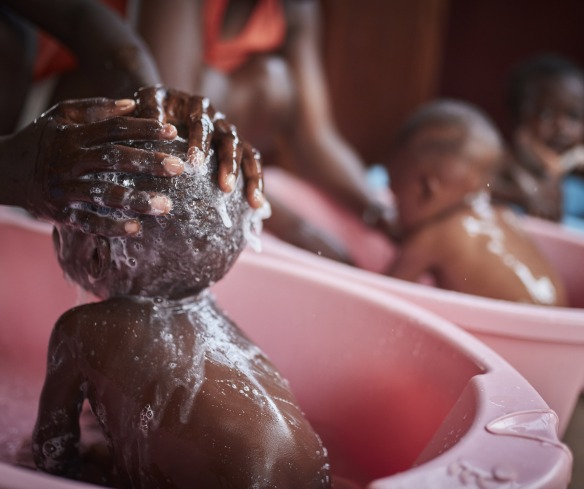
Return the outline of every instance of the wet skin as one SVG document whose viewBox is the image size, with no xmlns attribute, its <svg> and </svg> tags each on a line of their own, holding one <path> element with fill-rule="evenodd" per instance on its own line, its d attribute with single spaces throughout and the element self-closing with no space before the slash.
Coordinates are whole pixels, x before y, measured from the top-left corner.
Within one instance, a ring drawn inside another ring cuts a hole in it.
<svg viewBox="0 0 584 489">
<path fill-rule="evenodd" d="M 391 186 L 396 199 L 403 236 L 398 255 L 387 274 L 413 282 L 427 272 L 434 277 L 438 286 L 447 289 L 492 298 L 520 302 L 556 306 L 567 306 L 567 300 L 564 286 L 558 275 L 525 234 L 510 212 L 492 205 L 488 188 L 501 154 L 500 145 L 494 140 L 484 121 L 465 108 L 467 120 L 463 123 L 443 121 L 421 124 L 399 148 L 390 166 Z M 452 114 L 449 104 L 444 104 L 436 113 L 445 119 Z M 471 120 L 478 126 L 473 131 Z"/>
<path fill-rule="evenodd" d="M 415 281 L 424 273 L 430 273 L 435 279 L 438 286 L 442 288 L 480 296 L 517 302 L 563 307 L 568 305 L 564 286 L 557 273 L 544 259 L 522 230 L 518 221 L 511 211 L 493 206 L 487 201 L 477 209 L 465 204 L 425 225 L 404 240 L 397 259 L 390 273 L 394 277 Z"/>
<path fill-rule="evenodd" d="M 48 372 L 42 395 L 34 438 L 35 462 L 43 469 L 55 473 L 75 475 L 79 411 L 83 397 L 87 397 L 105 433 L 124 487 L 188 488 L 194 483 L 210 489 L 231 487 L 310 488 L 330 487 L 330 479 L 325 449 L 302 415 L 288 386 L 271 363 L 216 306 L 208 292 L 176 301 L 131 297 L 114 299 L 73 309 L 64 315 L 56 325 L 50 342 Z"/>
<path fill-rule="evenodd" d="M 209 157 L 203 165 L 185 172 L 174 180 L 146 177 L 128 179 L 136 192 L 159 191 L 171 195 L 175 204 L 166 216 L 141 216 L 141 233 L 125 238 L 95 236 L 67 226 L 59 226 L 54 234 L 60 264 L 68 276 L 105 301 L 76 308 L 64 314 L 55 325 L 49 347 L 47 372 L 32 443 L 36 465 L 44 471 L 79 478 L 84 470 L 78 451 L 80 407 L 84 399 L 88 399 L 108 441 L 121 488 L 192 488 L 194 483 L 206 488 L 328 488 L 331 484 L 326 451 L 302 413 L 287 385 L 267 358 L 216 306 L 206 288 L 227 272 L 243 248 L 251 211 L 241 177 L 230 194 L 222 191 L 216 183 L 220 168 L 216 157 Z M 166 147 L 167 153 L 188 161 L 188 143 L 178 138 L 172 142 L 135 142 L 136 146 L 151 145 L 155 151 Z M 152 117 L 152 91 L 142 91 L 137 101 L 139 115 Z M 187 125 L 177 125 L 181 138 L 190 133 Z M 166 107 L 166 114 L 179 109 Z M 111 181 L 127 178 L 123 174 Z"/>
</svg>

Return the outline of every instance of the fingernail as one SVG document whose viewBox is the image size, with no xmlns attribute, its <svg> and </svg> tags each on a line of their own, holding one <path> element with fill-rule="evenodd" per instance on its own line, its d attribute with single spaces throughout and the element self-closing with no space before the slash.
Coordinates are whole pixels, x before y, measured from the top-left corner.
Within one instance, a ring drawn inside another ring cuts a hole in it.
<svg viewBox="0 0 584 489">
<path fill-rule="evenodd" d="M 181 173 L 184 169 L 184 164 L 180 158 L 172 156 L 167 156 L 162 162 L 163 165 L 167 173 L 171 175 L 177 175 Z"/>
<path fill-rule="evenodd" d="M 172 207 L 172 203 L 170 199 L 165 196 L 158 195 L 151 198 L 150 201 L 151 208 L 154 215 L 166 214 L 170 211 Z"/>
<path fill-rule="evenodd" d="M 120 99 L 115 101 L 115 105 L 120 108 L 124 109 L 135 105 L 135 101 L 131 99 Z"/>
<path fill-rule="evenodd" d="M 231 192 L 235 187 L 236 181 L 236 177 L 235 175 L 231 173 L 232 174 L 228 174 L 225 180 L 225 184 L 228 190 L 226 191 Z"/>
<path fill-rule="evenodd" d="M 133 234 L 137 233 L 140 229 L 140 225 L 138 221 L 136 220 L 130 220 L 124 224 L 124 228 L 127 234 Z"/>
<path fill-rule="evenodd" d="M 265 198 L 263 194 L 260 189 L 256 188 L 253 193 L 253 200 L 255 204 L 256 208 L 260 208 L 264 205 L 265 201 Z"/>
<path fill-rule="evenodd" d="M 169 138 L 175 138 L 177 135 L 177 130 L 175 126 L 171 124 L 165 124 L 162 131 L 164 137 Z"/>
<path fill-rule="evenodd" d="M 195 146 L 193 146 L 188 149 L 188 158 L 191 163 L 195 166 L 200 166 L 204 164 L 205 160 L 205 153 L 199 148 Z"/>
</svg>

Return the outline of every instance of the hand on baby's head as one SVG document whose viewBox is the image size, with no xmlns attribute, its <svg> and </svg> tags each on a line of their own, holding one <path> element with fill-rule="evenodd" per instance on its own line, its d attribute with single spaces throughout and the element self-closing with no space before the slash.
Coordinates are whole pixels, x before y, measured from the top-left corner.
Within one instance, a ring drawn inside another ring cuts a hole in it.
<svg viewBox="0 0 584 489">
<path fill-rule="evenodd" d="M 86 289 L 102 298 L 120 295 L 138 295 L 177 298 L 197 293 L 222 277 L 235 261 L 257 224 L 257 217 L 246 201 L 240 176 L 231 194 L 223 192 L 217 183 L 218 164 L 216 156 L 212 150 L 203 164 L 187 165 L 183 174 L 170 180 L 144 175 L 137 176 L 118 173 L 90 176 L 96 179 L 104 178 L 137 190 L 146 201 L 152 193 L 168 195 L 172 202 L 172 210 L 166 215 L 140 217 L 142 229 L 137 235 L 121 238 L 109 238 L 88 235 L 66 226 L 55 229 L 55 239 L 61 266 L 70 277 Z M 172 141 L 136 141 L 131 146 L 172 154 L 187 162 L 188 144 L 184 138 L 186 129 L 179 126 L 179 137 Z M 130 209 L 113 211 L 97 206 L 88 206 L 91 211 L 103 214 L 109 213 L 112 219 L 122 219 L 133 213 Z M 139 116 L 150 116 L 151 101 L 139 98 L 149 95 L 141 93 L 138 98 Z"/>
</svg>

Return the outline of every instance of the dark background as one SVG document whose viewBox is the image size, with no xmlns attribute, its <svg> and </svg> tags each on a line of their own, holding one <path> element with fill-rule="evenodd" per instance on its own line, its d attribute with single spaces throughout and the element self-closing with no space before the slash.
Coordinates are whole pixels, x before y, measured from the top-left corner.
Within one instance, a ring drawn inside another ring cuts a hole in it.
<svg viewBox="0 0 584 489">
<path fill-rule="evenodd" d="M 385 158 L 391 145 L 392 135 L 406 116 L 419 105 L 437 96 L 459 98 L 476 104 L 491 116 L 506 136 L 509 131 L 505 103 L 505 85 L 510 69 L 525 58 L 539 53 L 552 52 L 563 55 L 584 66 L 584 0 L 323 0 L 324 20 L 324 55 L 335 115 L 341 131 L 370 164 Z"/>
</svg>

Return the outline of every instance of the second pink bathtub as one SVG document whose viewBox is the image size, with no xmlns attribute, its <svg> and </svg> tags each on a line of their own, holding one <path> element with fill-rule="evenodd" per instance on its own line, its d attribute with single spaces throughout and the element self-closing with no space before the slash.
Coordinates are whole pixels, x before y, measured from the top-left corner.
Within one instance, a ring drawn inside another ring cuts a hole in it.
<svg viewBox="0 0 584 489">
<path fill-rule="evenodd" d="M 584 236 L 554 224 L 531 218 L 522 219 L 523 225 L 536 243 L 564 278 L 573 308 L 556 308 L 519 304 L 473 296 L 393 279 L 373 272 L 382 272 L 393 259 L 394 250 L 382 236 L 370 230 L 312 187 L 280 171 L 267 171 L 266 183 L 272 191 L 312 222 L 338 237 L 349 247 L 361 269 L 354 268 L 321 258 L 275 239 L 265 240 L 265 253 L 356 283 L 367 284 L 379 290 L 399 296 L 436 313 L 469 331 L 499 353 L 524 375 L 560 417 L 560 433 L 564 433 L 580 393 L 584 387 Z"/>
</svg>

